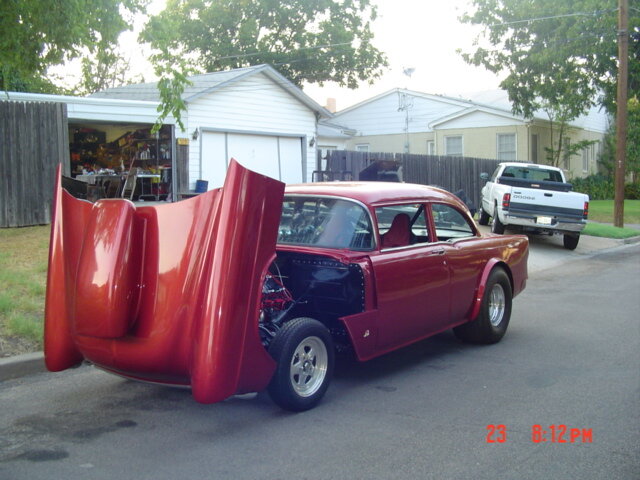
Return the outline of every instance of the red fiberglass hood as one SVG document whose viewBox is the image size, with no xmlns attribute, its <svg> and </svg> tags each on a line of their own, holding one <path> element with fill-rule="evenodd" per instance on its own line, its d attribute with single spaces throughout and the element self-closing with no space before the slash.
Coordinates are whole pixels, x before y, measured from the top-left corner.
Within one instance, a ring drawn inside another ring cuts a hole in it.
<svg viewBox="0 0 640 480">
<path fill-rule="evenodd" d="M 232 159 L 224 187 L 181 202 L 150 206 L 137 206 L 125 199 L 103 199 L 94 204 L 75 198 L 62 188 L 58 169 L 53 212 L 45 313 L 45 358 L 48 369 L 54 371 L 64 370 L 86 359 L 107 370 L 133 378 L 164 383 L 190 385 L 197 402 L 212 403 L 234 394 L 265 389 L 276 365 L 261 344 L 258 332 L 258 320 L 262 278 L 274 257 L 284 184 L 246 169 Z"/>
</svg>

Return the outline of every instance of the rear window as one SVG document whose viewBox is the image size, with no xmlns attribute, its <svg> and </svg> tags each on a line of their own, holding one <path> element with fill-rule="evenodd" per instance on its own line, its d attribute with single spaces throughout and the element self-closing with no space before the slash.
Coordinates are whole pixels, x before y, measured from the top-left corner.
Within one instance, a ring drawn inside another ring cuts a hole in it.
<svg viewBox="0 0 640 480">
<path fill-rule="evenodd" d="M 554 170 L 550 170 L 539 168 L 531 168 L 515 166 L 509 166 L 504 169 L 502 176 L 507 177 L 519 179 L 524 179 L 534 181 L 549 181 L 562 183 L 563 181 L 559 171 Z"/>
<path fill-rule="evenodd" d="M 374 243 L 370 218 L 368 213 L 362 205 L 348 200 L 328 198 L 294 197 L 284 197 L 282 212 L 278 235 L 279 244 L 359 250 L 373 250 Z"/>
</svg>

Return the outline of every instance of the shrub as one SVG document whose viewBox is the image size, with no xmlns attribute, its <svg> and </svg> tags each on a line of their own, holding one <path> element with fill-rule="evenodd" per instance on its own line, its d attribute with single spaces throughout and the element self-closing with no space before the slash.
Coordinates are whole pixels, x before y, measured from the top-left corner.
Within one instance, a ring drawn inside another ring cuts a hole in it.
<svg viewBox="0 0 640 480">
<path fill-rule="evenodd" d="M 578 178 L 572 179 L 573 190 L 579 192 L 587 194 L 591 200 L 602 200 L 613 199 L 615 194 L 614 181 L 602 175 L 593 175 L 583 178 Z"/>
<path fill-rule="evenodd" d="M 640 184 L 631 184 L 631 183 L 625 185 L 625 196 L 624 194 L 625 199 L 633 200 L 637 200 L 640 199 Z"/>
</svg>

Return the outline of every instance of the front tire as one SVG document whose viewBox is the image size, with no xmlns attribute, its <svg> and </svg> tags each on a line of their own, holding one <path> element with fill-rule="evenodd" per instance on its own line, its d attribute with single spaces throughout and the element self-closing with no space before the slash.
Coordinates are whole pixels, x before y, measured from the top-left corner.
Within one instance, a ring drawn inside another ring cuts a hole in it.
<svg viewBox="0 0 640 480">
<path fill-rule="evenodd" d="M 333 371 L 335 355 L 333 344 L 330 334 L 324 325 L 314 319 L 303 317 L 288 321 L 276 335 L 269 347 L 269 353 L 277 362 L 276 370 L 269 386 L 268 391 L 274 403 L 284 409 L 297 412 L 307 410 L 315 407 L 325 394 L 330 382 Z"/>
<path fill-rule="evenodd" d="M 491 232 L 495 234 L 503 234 L 505 230 L 505 226 L 504 225 L 500 220 L 498 214 L 498 207 L 497 202 L 494 206 L 494 212 L 492 217 L 491 228 Z"/>
<path fill-rule="evenodd" d="M 508 276 L 502 268 L 496 268 L 490 274 L 486 285 L 480 310 L 477 319 L 454 328 L 454 334 L 460 339 L 468 343 L 491 344 L 500 341 L 506 332 L 510 319 L 512 304 L 512 287 Z"/>
<path fill-rule="evenodd" d="M 570 250 L 574 250 L 576 249 L 579 242 L 580 236 L 580 234 L 575 235 L 569 234 L 564 234 L 563 236 L 563 240 L 564 248 Z"/>
</svg>

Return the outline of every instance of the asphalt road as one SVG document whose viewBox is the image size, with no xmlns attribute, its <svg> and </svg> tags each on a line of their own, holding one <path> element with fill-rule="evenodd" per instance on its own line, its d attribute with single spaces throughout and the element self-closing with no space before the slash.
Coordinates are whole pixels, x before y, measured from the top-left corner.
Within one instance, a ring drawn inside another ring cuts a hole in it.
<svg viewBox="0 0 640 480">
<path fill-rule="evenodd" d="M 122 380 L 87 366 L 56 374 L 39 374 L 0 384 L 0 480 L 75 479 L 415 479 L 638 479 L 640 468 L 640 245 L 635 244 L 592 256 L 578 256 L 556 269 L 534 269 L 525 292 L 515 299 L 511 325 L 503 342 L 492 346 L 470 346 L 459 343 L 449 332 L 364 364 L 342 361 L 325 400 L 313 411 L 297 414 L 282 412 L 262 394 L 254 398 L 234 398 L 213 406 L 194 403 L 189 392 Z"/>
</svg>

